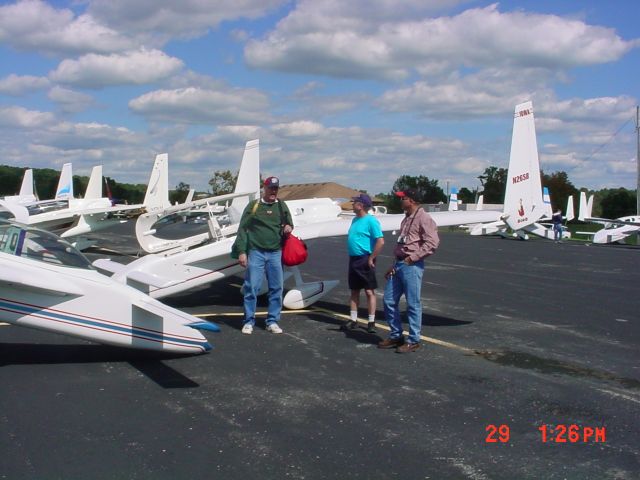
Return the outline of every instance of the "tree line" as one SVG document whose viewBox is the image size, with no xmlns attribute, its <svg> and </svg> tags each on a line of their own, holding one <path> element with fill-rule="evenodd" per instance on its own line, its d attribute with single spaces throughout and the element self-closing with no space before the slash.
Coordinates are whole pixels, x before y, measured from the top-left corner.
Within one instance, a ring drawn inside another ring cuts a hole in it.
<svg viewBox="0 0 640 480">
<path fill-rule="evenodd" d="M 430 204 L 447 203 L 447 195 L 436 180 L 423 176 L 402 175 L 394 183 L 390 192 L 376 194 L 391 212 L 400 212 L 400 202 L 393 192 L 412 188 L 418 191 L 421 203 Z M 592 215 L 605 218 L 615 218 L 636 213 L 636 192 L 624 188 L 587 191 L 587 195 L 595 194 Z M 469 188 L 463 187 L 458 189 L 458 199 L 464 203 L 476 203 L 478 196 L 483 195 L 485 204 L 503 204 L 508 170 L 492 166 L 485 169 L 479 177 L 482 187 Z M 560 171 L 548 174 L 541 171 L 542 184 L 549 189 L 552 199 L 553 208 L 566 209 L 568 196 L 573 195 L 574 203 L 574 211 L 578 212 L 579 190 L 571 183 L 566 172 Z M 120 183 L 109 177 L 104 177 L 106 194 L 117 202 L 134 204 L 143 202 L 147 186 L 143 184 L 132 184 Z M 54 197 L 60 173 L 56 170 L 46 168 L 33 170 L 36 195 L 41 199 L 50 199 Z M 25 168 L 0 165 L 0 196 L 15 195 L 19 192 Z M 210 195 L 221 195 L 233 192 L 237 176 L 231 170 L 219 170 L 214 172 L 208 183 L 211 189 Z M 181 181 L 169 194 L 171 203 L 184 201 L 190 189 L 190 185 Z M 83 195 L 90 177 L 73 175 L 73 183 L 76 196 Z"/>
</svg>

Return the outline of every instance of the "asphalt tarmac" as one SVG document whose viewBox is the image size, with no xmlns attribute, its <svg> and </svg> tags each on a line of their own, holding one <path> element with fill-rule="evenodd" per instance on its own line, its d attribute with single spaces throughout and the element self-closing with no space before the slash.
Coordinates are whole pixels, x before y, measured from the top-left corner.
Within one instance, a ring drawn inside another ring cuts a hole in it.
<svg viewBox="0 0 640 480">
<path fill-rule="evenodd" d="M 378 335 L 340 330 L 347 307 L 345 238 L 330 238 L 309 242 L 310 259 L 303 267 L 304 279 L 341 279 L 341 285 L 307 311 L 282 314 L 283 336 L 266 333 L 262 318 L 252 336 L 241 335 L 241 300 L 236 277 L 166 302 L 220 324 L 222 332 L 206 334 L 215 348 L 203 356 L 172 358 L 92 344 L 71 338 L 12 326 L 0 326 L 0 478 L 5 479 L 331 479 L 640 479 L 639 412 L 640 403 L 639 248 L 474 237 L 441 229 L 441 248 L 428 260 L 423 289 L 423 349 L 406 355 L 375 348 L 385 335 L 381 297 L 378 303 Z M 378 280 L 383 287 L 382 271 L 391 263 L 393 237 L 387 234 L 384 255 L 380 256 Z M 114 249 L 132 253 L 136 249 L 116 235 L 106 236 Z"/>
</svg>

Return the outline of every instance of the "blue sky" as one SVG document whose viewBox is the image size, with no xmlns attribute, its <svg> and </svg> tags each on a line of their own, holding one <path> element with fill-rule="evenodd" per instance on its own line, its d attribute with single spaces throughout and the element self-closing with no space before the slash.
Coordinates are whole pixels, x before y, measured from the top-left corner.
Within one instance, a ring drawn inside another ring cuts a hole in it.
<svg viewBox="0 0 640 480">
<path fill-rule="evenodd" d="M 0 2 L 0 164 L 55 168 L 72 161 L 75 174 L 88 175 L 93 165 L 103 164 L 104 174 L 122 182 L 146 183 L 156 153 L 169 152 L 170 186 L 183 182 L 204 191 L 215 170 L 238 169 L 245 141 L 260 138 L 262 175 L 278 175 L 284 184 L 333 181 L 373 193 L 388 192 L 399 175 L 424 175 L 446 185 L 474 188 L 486 166 L 507 167 L 514 105 L 533 100 L 541 165 L 545 172 L 566 171 L 576 188 L 636 187 L 635 109 L 640 97 L 640 27 L 636 24 L 640 8 L 635 1 L 509 1 L 499 2 L 440 0 L 315 0 L 303 1 L 261 0 L 97 0 L 51 1 Z"/>
</svg>

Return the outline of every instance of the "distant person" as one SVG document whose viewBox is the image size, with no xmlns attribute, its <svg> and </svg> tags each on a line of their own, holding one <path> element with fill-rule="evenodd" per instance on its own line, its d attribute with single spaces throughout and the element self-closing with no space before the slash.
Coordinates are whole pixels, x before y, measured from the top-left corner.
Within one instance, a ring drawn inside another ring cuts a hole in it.
<svg viewBox="0 0 640 480">
<path fill-rule="evenodd" d="M 363 288 L 367 299 L 368 315 L 367 332 L 376 334 L 375 323 L 376 301 L 375 291 L 377 284 L 375 265 L 377 257 L 383 248 L 384 242 L 383 234 L 378 219 L 368 213 L 373 205 L 370 197 L 364 193 L 352 198 L 354 215 L 348 232 L 347 243 L 349 257 L 348 282 L 351 291 L 350 298 L 350 320 L 346 325 L 346 329 L 356 329 L 357 322 L 360 292 Z"/>
<path fill-rule="evenodd" d="M 417 192 L 411 188 L 404 191 L 396 192 L 396 196 L 401 197 L 401 206 L 405 213 L 405 217 L 402 221 L 396 245 L 394 249 L 395 261 L 385 274 L 387 281 L 384 294 L 384 303 L 385 319 L 389 323 L 390 331 L 389 337 L 378 344 L 378 348 L 386 349 L 395 348 L 397 353 L 404 353 L 413 352 L 420 348 L 422 320 L 421 288 L 424 269 L 424 259 L 433 254 L 439 245 L 439 238 L 435 221 L 420 205 Z M 406 297 L 409 334 L 406 343 L 404 340 L 399 305 L 402 294 Z"/>
<path fill-rule="evenodd" d="M 232 258 L 238 258 L 240 265 L 246 269 L 244 283 L 242 289 L 244 297 L 244 324 L 242 330 L 242 334 L 253 334 L 258 293 L 261 288 L 264 274 L 266 275 L 268 286 L 268 313 L 266 321 L 266 330 L 279 335 L 284 332 L 278 324 L 282 308 L 283 278 L 282 251 L 281 251 L 283 235 L 291 233 L 293 223 L 291 214 L 286 204 L 277 199 L 279 188 L 279 178 L 271 176 L 264 181 L 263 195 L 260 199 L 249 203 L 244 210 L 239 224 L 237 236 L 232 249 Z"/>
<path fill-rule="evenodd" d="M 552 220 L 554 235 L 554 241 L 557 243 L 562 241 L 562 228 L 563 218 L 562 213 L 560 209 L 559 209 L 552 214 Z"/>
</svg>

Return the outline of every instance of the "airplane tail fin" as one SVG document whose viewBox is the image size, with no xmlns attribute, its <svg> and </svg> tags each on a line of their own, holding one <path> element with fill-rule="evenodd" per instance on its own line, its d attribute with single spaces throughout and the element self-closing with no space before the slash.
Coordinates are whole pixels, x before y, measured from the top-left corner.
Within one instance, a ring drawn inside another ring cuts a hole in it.
<svg viewBox="0 0 640 480">
<path fill-rule="evenodd" d="M 458 209 L 458 193 L 457 188 L 453 187 L 452 188 L 450 193 L 448 211 L 457 211 Z"/>
<path fill-rule="evenodd" d="M 245 148 L 234 191 L 235 193 L 246 192 L 255 192 L 254 198 L 258 198 L 260 194 L 259 149 L 259 139 L 255 139 L 247 142 Z M 228 210 L 229 217 L 232 223 L 239 223 L 243 211 L 250 199 L 245 196 L 234 198 Z"/>
<path fill-rule="evenodd" d="M 19 194 L 20 197 L 34 197 L 35 199 L 33 184 L 33 171 L 34 170 L 30 169 L 25 170 Z"/>
<path fill-rule="evenodd" d="M 566 221 L 570 221 L 574 219 L 575 217 L 573 200 L 573 196 L 571 195 L 570 194 L 567 201 L 567 205 L 565 217 Z"/>
<path fill-rule="evenodd" d="M 476 206 L 476 210 L 483 210 L 483 195 L 480 195 L 478 198 L 478 200 Z"/>
<path fill-rule="evenodd" d="M 549 190 L 547 187 L 543 187 L 543 194 L 544 212 L 544 216 L 550 218 L 552 217 L 553 213 Z"/>
<path fill-rule="evenodd" d="M 55 197 L 56 200 L 67 200 L 74 197 L 73 186 L 72 163 L 65 163 L 62 168 L 61 173 L 57 187 Z"/>
<path fill-rule="evenodd" d="M 90 177 L 84 197 L 85 200 L 91 200 L 98 199 L 102 198 L 102 165 L 94 166 Z"/>
<path fill-rule="evenodd" d="M 580 193 L 579 207 L 579 211 L 578 220 L 583 221 L 587 218 L 589 218 L 592 216 L 593 196 L 592 196 L 587 200 L 586 194 L 583 190 Z"/>
<path fill-rule="evenodd" d="M 544 211 L 538 154 L 532 101 L 516 105 L 515 110 L 511 149 L 506 188 L 504 210 L 504 220 L 512 229 L 516 230 L 534 223 L 544 215 Z"/>
<path fill-rule="evenodd" d="M 165 209 L 171 206 L 169 199 L 168 178 L 168 153 L 156 155 L 155 161 L 151 172 L 147 189 L 144 200 L 144 206 L 148 212 Z"/>
</svg>

